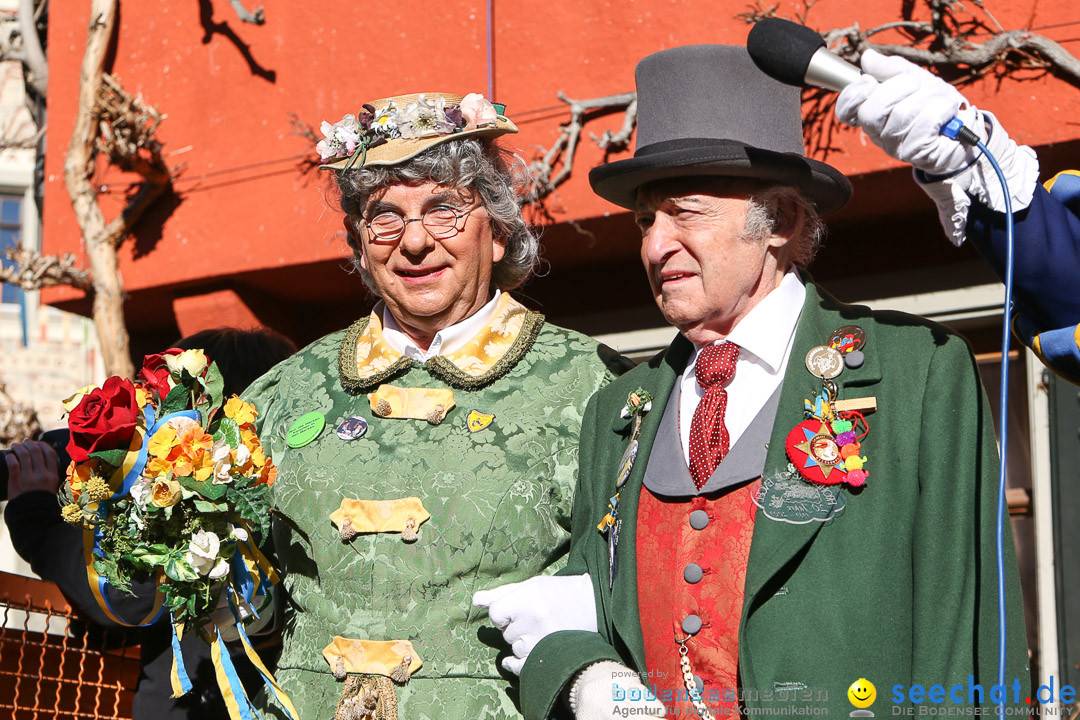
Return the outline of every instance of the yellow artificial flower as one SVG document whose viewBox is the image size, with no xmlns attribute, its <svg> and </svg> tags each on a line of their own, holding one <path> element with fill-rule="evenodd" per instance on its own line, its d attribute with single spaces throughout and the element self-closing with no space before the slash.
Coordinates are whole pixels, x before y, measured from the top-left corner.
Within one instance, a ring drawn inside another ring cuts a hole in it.
<svg viewBox="0 0 1080 720">
<path fill-rule="evenodd" d="M 181 499 L 181 487 L 179 483 L 174 480 L 161 479 L 154 482 L 151 491 L 151 501 L 153 505 L 164 508 L 175 504 Z"/>
<path fill-rule="evenodd" d="M 165 424 L 154 433 L 149 442 L 148 447 L 148 453 L 155 458 L 167 458 L 174 447 L 178 444 L 176 430 L 169 424 Z"/>
<path fill-rule="evenodd" d="M 150 400 L 150 395 L 147 390 L 140 386 L 136 386 L 136 401 L 137 405 L 140 409 L 145 407 Z"/>
<path fill-rule="evenodd" d="M 93 474 L 85 484 L 85 490 L 90 501 L 98 501 L 106 499 L 113 495 L 113 491 L 107 482 L 101 477 Z"/>
<path fill-rule="evenodd" d="M 209 479 L 213 476 L 215 467 L 211 453 L 207 452 L 201 452 L 192 462 L 192 466 L 191 475 L 197 480 L 201 482 Z"/>
<path fill-rule="evenodd" d="M 165 358 L 166 365 L 171 373 L 178 376 L 181 375 L 181 371 L 186 370 L 191 377 L 199 377 L 207 367 L 208 363 L 207 357 L 203 351 L 198 349 L 189 349 L 182 352 L 178 355 L 166 355 Z"/>
<path fill-rule="evenodd" d="M 62 507 L 62 519 L 66 522 L 73 525 L 81 525 L 83 521 L 83 512 L 80 506 L 76 503 L 72 503 Z"/>
<path fill-rule="evenodd" d="M 255 408 L 252 404 L 242 401 L 235 395 L 227 401 L 224 407 L 226 417 L 232 419 L 240 425 L 250 424 L 254 422 L 257 415 Z"/>
<path fill-rule="evenodd" d="M 69 413 L 80 404 L 84 396 L 99 388 L 97 385 L 88 385 L 62 401 L 62 404 L 65 412 Z"/>
<path fill-rule="evenodd" d="M 174 469 L 173 463 L 166 458 L 156 457 L 152 457 L 148 462 L 144 469 L 143 474 L 145 478 L 154 478 L 164 476 Z"/>
</svg>

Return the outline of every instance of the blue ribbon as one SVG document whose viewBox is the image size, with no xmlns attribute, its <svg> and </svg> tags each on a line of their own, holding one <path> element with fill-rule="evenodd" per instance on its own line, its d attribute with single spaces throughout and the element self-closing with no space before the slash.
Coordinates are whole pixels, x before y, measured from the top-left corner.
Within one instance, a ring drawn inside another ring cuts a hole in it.
<svg viewBox="0 0 1080 720">
<path fill-rule="evenodd" d="M 252 707 L 234 666 L 227 646 L 221 636 L 220 629 L 215 626 L 216 639 L 220 655 L 221 668 L 226 677 L 238 710 L 242 720 L 252 720 Z M 230 587 L 229 594 L 229 604 L 234 613 L 236 612 L 232 602 L 232 591 Z M 237 626 L 242 628 L 242 624 L 237 617 Z M 261 719 L 261 715 L 256 711 L 254 716 Z M 244 702 L 239 702 L 242 697 Z"/>
<path fill-rule="evenodd" d="M 192 688 L 192 684 L 187 673 L 181 650 L 180 641 L 176 631 L 175 617 L 170 612 L 171 641 L 176 673 L 180 683 L 183 695 L 189 692 Z"/>
<path fill-rule="evenodd" d="M 283 713 L 291 720 L 295 720 L 292 714 L 288 709 L 287 704 L 281 701 L 281 696 L 275 684 L 267 674 L 263 673 L 261 668 L 256 667 L 266 687 L 278 702 L 278 706 Z M 246 648 L 253 652 L 252 645 L 243 623 L 240 619 L 232 598 L 231 588 L 228 596 L 229 602 L 229 606 L 236 620 L 236 626 L 242 641 Z"/>
</svg>

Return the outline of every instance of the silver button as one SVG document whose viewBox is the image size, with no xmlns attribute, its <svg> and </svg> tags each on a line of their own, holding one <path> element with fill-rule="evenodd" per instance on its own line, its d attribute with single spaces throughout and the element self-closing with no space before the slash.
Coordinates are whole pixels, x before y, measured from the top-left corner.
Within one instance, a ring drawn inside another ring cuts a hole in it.
<svg viewBox="0 0 1080 720">
<path fill-rule="evenodd" d="M 690 526 L 696 530 L 702 530 L 709 524 L 709 517 L 706 511 L 698 509 L 691 512 L 689 519 Z"/>
<path fill-rule="evenodd" d="M 701 581 L 703 577 L 703 570 L 699 564 L 691 563 L 684 567 L 684 580 L 688 583 L 695 584 Z"/>
<path fill-rule="evenodd" d="M 698 675 L 694 673 L 693 679 L 697 693 L 698 695 L 702 695 L 704 690 L 704 682 L 702 678 Z"/>
<path fill-rule="evenodd" d="M 692 614 L 685 617 L 681 625 L 684 632 L 690 635 L 696 635 L 701 629 L 703 624 L 701 618 L 694 614 Z"/>
</svg>

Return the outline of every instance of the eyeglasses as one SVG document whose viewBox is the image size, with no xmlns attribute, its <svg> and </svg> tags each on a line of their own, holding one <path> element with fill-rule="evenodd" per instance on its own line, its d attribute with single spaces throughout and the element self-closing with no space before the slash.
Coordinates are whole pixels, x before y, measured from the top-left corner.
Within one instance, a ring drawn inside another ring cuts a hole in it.
<svg viewBox="0 0 1080 720">
<path fill-rule="evenodd" d="M 379 214 L 365 223 L 376 238 L 386 241 L 396 241 L 404 234 L 407 224 L 419 221 L 432 236 L 439 239 L 451 237 L 463 229 L 458 227 L 458 222 L 477 209 L 478 205 L 462 212 L 456 212 L 454 208 L 442 207 L 431 208 L 420 217 L 414 218 L 404 218 L 396 213 L 387 211 Z"/>
</svg>

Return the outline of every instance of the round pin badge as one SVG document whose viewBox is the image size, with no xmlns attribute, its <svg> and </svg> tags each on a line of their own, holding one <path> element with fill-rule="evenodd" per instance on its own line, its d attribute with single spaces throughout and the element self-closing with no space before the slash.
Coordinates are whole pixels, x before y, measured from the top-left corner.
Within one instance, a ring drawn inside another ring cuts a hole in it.
<svg viewBox="0 0 1080 720">
<path fill-rule="evenodd" d="M 854 325 L 847 325 L 835 330 L 830 337 L 829 346 L 845 354 L 854 351 L 861 350 L 866 341 L 865 332 L 861 327 Z"/>
<path fill-rule="evenodd" d="M 816 346 L 807 353 L 805 360 L 806 367 L 814 376 L 824 379 L 831 379 L 840 375 L 844 368 L 843 355 L 836 349 L 826 346 Z"/>
<path fill-rule="evenodd" d="M 325 416 L 320 411 L 312 411 L 301 416 L 290 426 L 286 436 L 286 441 L 289 447 L 296 448 L 305 446 L 315 440 L 325 427 Z"/>
<path fill-rule="evenodd" d="M 343 421 L 336 429 L 337 436 L 342 440 L 349 441 L 361 438 L 366 434 L 368 427 L 368 422 L 362 417 L 356 416 L 352 416 Z"/>
</svg>

